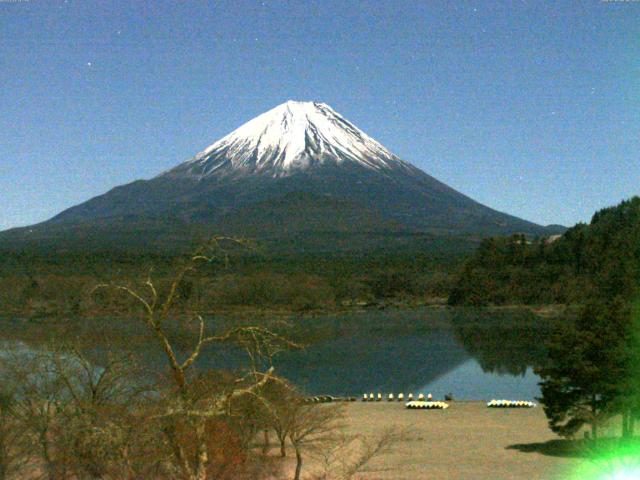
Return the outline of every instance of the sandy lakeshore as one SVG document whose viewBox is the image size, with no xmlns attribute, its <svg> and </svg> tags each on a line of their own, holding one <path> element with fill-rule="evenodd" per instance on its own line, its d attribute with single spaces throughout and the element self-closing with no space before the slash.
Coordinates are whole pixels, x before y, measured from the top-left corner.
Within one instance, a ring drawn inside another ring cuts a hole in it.
<svg viewBox="0 0 640 480">
<path fill-rule="evenodd" d="M 361 479 L 445 479 L 449 480 L 514 479 L 567 479 L 567 472 L 583 460 L 550 454 L 544 447 L 545 442 L 558 440 L 557 436 L 549 430 L 542 407 L 527 409 L 487 409 L 485 402 L 452 402 L 450 408 L 444 411 L 432 410 L 407 410 L 402 403 L 394 402 L 367 403 L 357 402 L 348 405 L 346 419 L 349 433 L 373 435 L 387 427 L 394 426 L 412 431 L 407 436 L 393 447 L 391 451 L 374 459 L 363 474 L 357 476 Z"/>
</svg>

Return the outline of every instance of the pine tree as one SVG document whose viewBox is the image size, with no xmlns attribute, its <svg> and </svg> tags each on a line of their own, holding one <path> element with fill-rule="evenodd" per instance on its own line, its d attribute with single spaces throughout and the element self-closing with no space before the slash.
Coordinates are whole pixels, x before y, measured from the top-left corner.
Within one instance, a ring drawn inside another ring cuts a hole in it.
<svg viewBox="0 0 640 480">
<path fill-rule="evenodd" d="M 590 425 L 592 437 L 596 438 L 598 434 L 598 426 L 612 414 L 612 407 L 618 390 L 619 378 L 623 375 L 620 336 L 611 328 L 606 306 L 596 302 L 591 302 L 584 307 L 575 321 L 566 323 L 552 338 L 548 343 L 548 355 L 547 362 L 535 371 L 542 377 L 541 388 L 543 406 L 551 428 L 554 432 L 566 437 L 572 437 L 585 425 Z"/>
<path fill-rule="evenodd" d="M 551 428 L 561 435 L 572 436 L 585 424 L 590 424 L 596 437 L 598 422 L 615 415 L 621 415 L 623 436 L 633 436 L 634 423 L 640 412 L 640 279 L 640 198 L 636 197 L 613 208 L 603 210 L 595 214 L 590 226 L 574 238 L 574 253 L 579 250 L 580 271 L 584 271 L 587 276 L 586 287 L 581 295 L 583 305 L 575 322 L 570 323 L 549 342 L 548 362 L 538 371 L 543 380 L 541 384 L 542 400 Z"/>
</svg>

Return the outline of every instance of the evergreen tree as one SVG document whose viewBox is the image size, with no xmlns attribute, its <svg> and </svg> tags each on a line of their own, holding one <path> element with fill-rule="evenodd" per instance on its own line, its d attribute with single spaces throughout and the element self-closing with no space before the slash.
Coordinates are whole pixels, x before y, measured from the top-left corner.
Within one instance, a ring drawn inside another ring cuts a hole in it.
<svg viewBox="0 0 640 480">
<path fill-rule="evenodd" d="M 582 293 L 583 306 L 576 321 L 569 324 L 549 342 L 548 362 L 538 371 L 543 380 L 541 384 L 542 400 L 551 428 L 561 435 L 572 436 L 586 423 L 591 424 L 595 437 L 599 421 L 614 415 L 621 415 L 623 436 L 633 436 L 634 424 L 640 411 L 640 199 L 636 197 L 617 206 L 596 213 L 588 229 L 583 229 L 572 238 L 574 256 L 579 257 L 580 271 L 587 275 L 586 287 Z"/>
<path fill-rule="evenodd" d="M 592 437 L 596 438 L 598 434 L 598 425 L 616 412 L 616 401 L 620 390 L 621 380 L 625 378 L 624 336 L 611 305 L 593 301 L 585 305 L 577 318 L 573 321 L 567 321 L 547 344 L 548 357 L 544 365 L 535 370 L 542 379 L 541 386 L 542 402 L 550 427 L 554 432 L 566 437 L 572 437 L 585 425 L 590 425 Z"/>
</svg>

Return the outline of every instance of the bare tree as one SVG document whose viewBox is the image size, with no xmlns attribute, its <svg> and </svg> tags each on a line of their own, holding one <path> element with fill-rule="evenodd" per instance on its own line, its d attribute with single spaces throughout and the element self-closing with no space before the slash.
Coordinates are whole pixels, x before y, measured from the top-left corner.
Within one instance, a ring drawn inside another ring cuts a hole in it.
<svg viewBox="0 0 640 480">
<path fill-rule="evenodd" d="M 320 471 L 313 476 L 313 480 L 350 480 L 358 474 L 369 468 L 370 462 L 376 457 L 388 452 L 396 443 L 409 434 L 407 430 L 400 430 L 394 427 L 390 427 L 379 434 L 366 437 L 362 435 L 349 435 L 343 434 L 339 436 L 324 449 L 318 451 L 317 455 L 320 459 Z"/>
<path fill-rule="evenodd" d="M 11 415 L 10 430 L 13 445 L 9 451 L 14 455 L 20 452 L 23 458 L 22 471 L 14 474 L 23 478 L 41 478 L 60 480 L 68 478 L 140 478 L 145 471 L 132 461 L 142 447 L 144 427 L 136 426 L 135 417 L 140 407 L 143 391 L 134 383 L 136 366 L 129 354 L 108 352 L 99 362 L 77 347 L 63 346 L 51 346 L 36 352 L 25 347 L 3 356 L 1 372 L 2 404 L 0 411 Z M 10 396 L 8 391 L 10 385 L 13 389 Z"/>
<path fill-rule="evenodd" d="M 312 404 L 298 403 L 292 413 L 289 434 L 289 438 L 296 454 L 296 466 L 294 480 L 300 480 L 303 462 L 303 452 L 316 452 L 322 450 L 336 440 L 343 426 L 341 422 L 344 411 L 342 406 L 338 404 Z"/>
<path fill-rule="evenodd" d="M 0 393 L 0 480 L 5 480 L 19 473 L 27 463 L 28 457 L 26 449 L 27 444 L 26 431 L 18 420 L 16 411 L 18 402 L 15 385 L 3 378 Z"/>
<path fill-rule="evenodd" d="M 51 355 L 28 352 L 23 352 L 11 356 L 10 360 L 5 362 L 5 366 L 11 373 L 14 380 L 20 384 L 19 400 L 16 404 L 14 410 L 17 421 L 29 436 L 29 442 L 30 446 L 28 454 L 38 465 L 39 477 L 54 480 L 67 478 L 69 462 L 64 456 L 61 442 L 55 441 L 60 435 L 62 421 L 59 415 L 65 408 L 67 398 L 64 394 L 64 386 L 60 379 L 55 375 Z"/>
<path fill-rule="evenodd" d="M 3 365 L 19 388 L 11 403 L 15 431 L 22 431 L 27 438 L 29 448 L 24 453 L 33 468 L 30 474 L 53 480 L 69 478 L 115 478 L 140 477 L 130 474 L 132 452 L 140 443 L 141 428 L 132 418 L 141 404 L 137 402 L 140 391 L 133 382 L 133 373 L 136 368 L 130 356 L 123 354 L 109 354 L 101 364 L 91 361 L 79 348 L 62 346 L 39 352 L 27 351 L 13 357 Z M 137 442 L 132 441 L 134 430 Z"/>
<path fill-rule="evenodd" d="M 192 480 L 205 480 L 208 476 L 208 467 L 211 460 L 210 447 L 207 441 L 207 424 L 212 419 L 223 417 L 229 413 L 232 403 L 243 396 L 254 395 L 270 380 L 275 378 L 271 358 L 279 349 L 297 346 L 270 330 L 259 326 L 240 326 L 214 335 L 206 327 L 204 318 L 199 314 L 191 312 L 182 319 L 184 330 L 195 323 L 197 331 L 196 337 L 183 355 L 169 334 L 169 322 L 180 317 L 174 310 L 180 289 L 187 276 L 195 271 L 200 264 L 228 263 L 230 249 L 246 246 L 245 240 L 227 237 L 214 237 L 208 244 L 200 249 L 179 270 L 163 296 L 155 286 L 150 274 L 140 289 L 128 285 L 106 284 L 97 285 L 96 289 L 109 289 L 120 292 L 135 301 L 144 310 L 141 319 L 144 326 L 150 331 L 161 348 L 170 371 L 175 394 L 172 402 L 168 404 L 164 411 L 154 417 L 163 420 L 163 431 L 173 453 L 173 459 L 181 478 Z M 244 348 L 250 359 L 250 366 L 246 374 L 235 379 L 229 388 L 203 395 L 195 386 L 193 379 L 189 374 L 205 347 L 212 344 L 221 344 L 232 341 Z M 186 451 L 184 436 L 180 434 L 178 426 L 189 431 L 193 439 L 193 452 Z M 260 367 L 265 360 L 269 366 L 265 371 Z"/>
<path fill-rule="evenodd" d="M 260 407 L 259 414 L 261 417 L 261 425 L 266 431 L 273 430 L 278 440 L 280 453 L 280 457 L 286 457 L 286 443 L 294 422 L 297 411 L 304 399 L 291 384 L 284 379 L 279 378 L 270 380 L 259 390 L 258 397 L 259 402 L 254 402 Z"/>
<path fill-rule="evenodd" d="M 59 408 L 57 414 L 64 423 L 64 429 L 59 431 L 56 439 L 57 449 L 67 461 L 77 476 L 98 479 L 126 476 L 131 465 L 130 458 L 131 450 L 137 445 L 131 442 L 134 422 L 131 421 L 138 411 L 145 389 L 135 384 L 135 373 L 138 367 L 131 355 L 124 353 L 107 353 L 106 357 L 100 365 L 90 359 L 78 348 L 66 346 L 54 352 L 52 356 L 53 370 L 56 377 L 63 385 L 64 408 Z"/>
</svg>

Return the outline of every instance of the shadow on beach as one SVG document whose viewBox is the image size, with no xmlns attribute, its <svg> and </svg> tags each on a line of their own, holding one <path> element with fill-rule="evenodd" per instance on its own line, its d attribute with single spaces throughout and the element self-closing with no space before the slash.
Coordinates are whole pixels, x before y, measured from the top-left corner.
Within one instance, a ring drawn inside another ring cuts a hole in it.
<svg viewBox="0 0 640 480">
<path fill-rule="evenodd" d="M 591 455 L 592 449 L 582 440 L 573 440 L 556 439 L 545 442 L 508 445 L 506 449 L 511 450 L 515 450 L 526 453 L 538 453 L 549 456 L 571 458 L 586 458 Z"/>
<path fill-rule="evenodd" d="M 549 456 L 571 458 L 595 458 L 615 452 L 619 454 L 627 454 L 631 452 L 637 455 L 640 450 L 640 437 L 635 437 L 631 439 L 614 438 L 601 438 L 596 441 L 590 440 L 574 440 L 556 439 L 538 443 L 516 444 L 507 446 L 506 449 L 511 450 L 515 450 L 526 453 L 538 453 Z"/>
</svg>

